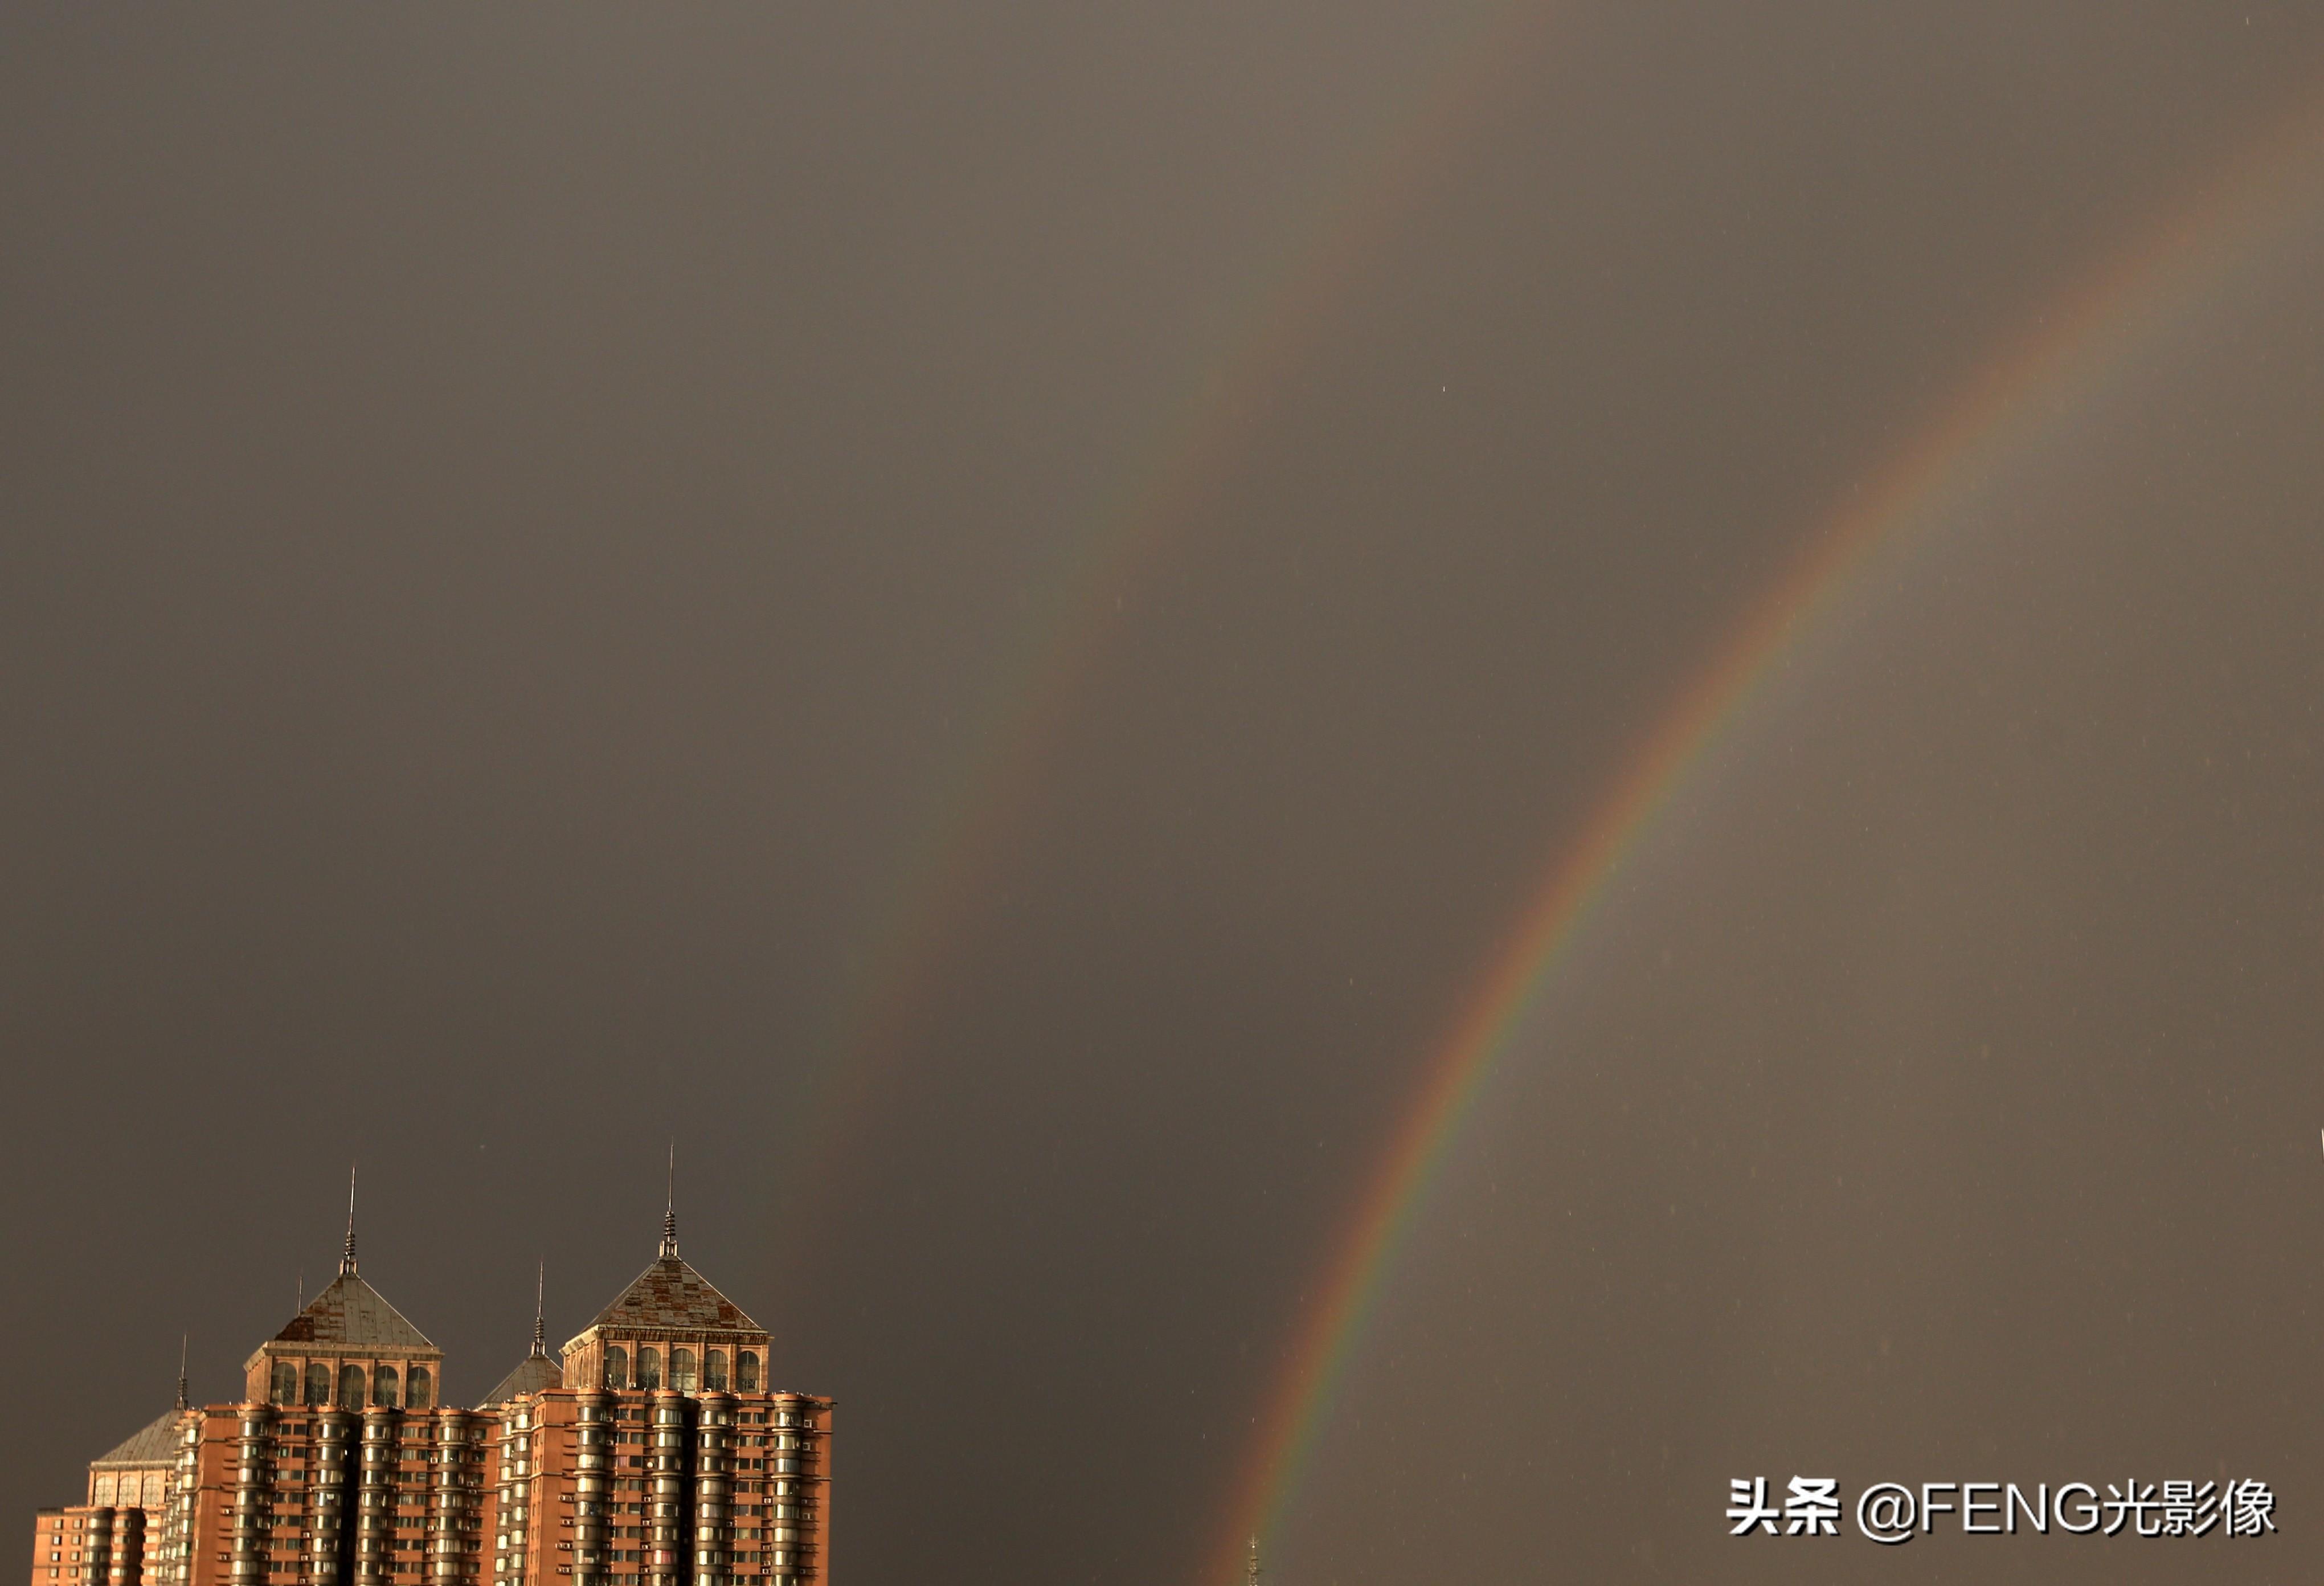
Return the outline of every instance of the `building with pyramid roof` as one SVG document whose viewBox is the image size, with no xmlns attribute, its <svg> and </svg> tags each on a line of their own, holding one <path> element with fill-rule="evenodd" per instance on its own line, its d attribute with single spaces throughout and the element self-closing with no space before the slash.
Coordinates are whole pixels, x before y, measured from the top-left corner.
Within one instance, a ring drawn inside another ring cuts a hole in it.
<svg viewBox="0 0 2324 1586">
<path fill-rule="evenodd" d="M 472 1410 L 441 1403 L 444 1352 L 359 1273 L 351 1185 L 348 1229 L 337 1277 L 244 1360 L 244 1398 L 230 1405 L 189 1406 L 181 1375 L 178 1405 L 89 1464 L 86 1503 L 38 1512 L 32 1586 L 828 1586 L 831 1398 L 771 1388 L 771 1335 L 679 1255 L 675 1209 L 667 1209 L 656 1259 L 552 1358 L 539 1293 L 530 1350 Z"/>
<path fill-rule="evenodd" d="M 673 1213 L 666 1212 L 664 1234 L 655 1259 L 599 1313 L 587 1328 L 562 1347 L 565 1380 L 650 1392 L 666 1385 L 678 1391 L 757 1392 L 771 1336 L 681 1257 Z"/>
<path fill-rule="evenodd" d="M 247 1399 L 285 1406 L 427 1409 L 433 1406 L 442 1367 L 442 1351 L 360 1275 L 356 1249 L 354 1177 L 351 1174 L 347 1228 L 337 1277 L 244 1361 Z"/>
<path fill-rule="evenodd" d="M 248 1397 L 278 1404 L 364 1406 L 368 1403 L 421 1410 L 432 1406 L 442 1364 L 442 1351 L 357 1273 L 350 1256 L 335 1280 L 244 1361 Z"/>
<path fill-rule="evenodd" d="M 182 1400 L 88 1465 L 87 1501 L 89 1505 L 142 1509 L 149 1525 L 164 1511 L 177 1461 L 180 1434 L 189 1413 Z"/>
</svg>

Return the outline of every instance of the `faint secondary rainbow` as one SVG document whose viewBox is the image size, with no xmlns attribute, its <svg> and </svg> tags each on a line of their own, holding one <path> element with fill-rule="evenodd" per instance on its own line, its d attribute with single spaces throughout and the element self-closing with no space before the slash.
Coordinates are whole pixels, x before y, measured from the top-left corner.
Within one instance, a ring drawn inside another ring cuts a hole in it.
<svg viewBox="0 0 2324 1586">
<path fill-rule="evenodd" d="M 1113 475 L 1117 483 L 1055 567 L 982 691 L 980 714 L 963 733 L 964 747 L 927 797 L 913 836 L 899 848 L 860 936 L 868 944 L 810 1050 L 816 1092 L 797 1110 L 789 1194 L 807 1195 L 853 1144 L 946 945 L 956 938 L 1036 791 L 1040 759 L 1097 669 L 1097 655 L 1139 572 L 1225 475 L 1270 401 L 1334 318 L 1379 243 L 1494 100 L 1492 89 L 1554 18 L 1554 9 L 1520 0 L 1481 0 L 1441 39 L 1333 182 L 1221 318 L 1223 331 L 1194 351 L 1175 387 L 1185 394 Z"/>
<path fill-rule="evenodd" d="M 1595 915 L 1624 862 L 1712 748 L 1734 729 L 1775 666 L 1871 565 L 1907 548 L 2011 460 L 2029 455 L 2067 419 L 2088 412 L 2122 377 L 2217 300 L 2279 241 L 2324 214 L 2324 123 L 2304 108 L 2225 179 L 2038 318 L 2030 332 L 1988 364 L 1829 518 L 1805 554 L 1744 613 L 1702 670 L 1638 745 L 1583 827 L 1561 844 L 1541 882 L 1434 1050 L 1364 1191 L 1325 1254 L 1320 1285 L 1255 1431 L 1231 1497 L 1232 1513 L 1209 1563 L 1213 1581 L 1239 1578 L 1246 1538 L 1270 1531 L 1296 1488 L 1388 1272 L 1463 1120 L 1556 967 Z"/>
</svg>

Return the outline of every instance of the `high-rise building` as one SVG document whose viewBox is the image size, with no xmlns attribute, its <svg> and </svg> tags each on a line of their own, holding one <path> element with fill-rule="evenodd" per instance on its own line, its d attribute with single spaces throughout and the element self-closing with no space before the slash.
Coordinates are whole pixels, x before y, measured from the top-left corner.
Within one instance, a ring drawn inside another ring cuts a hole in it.
<svg viewBox="0 0 2324 1586">
<path fill-rule="evenodd" d="M 669 1213 L 655 1260 L 552 1359 L 538 1308 L 530 1352 L 473 1409 L 439 1404 L 443 1352 L 358 1273 L 352 1214 L 337 1277 L 244 1361 L 244 1397 L 233 1405 L 189 1406 L 181 1378 L 178 1405 L 89 1465 L 84 1502 L 37 1514 L 32 1586 L 829 1586 L 832 1399 L 772 1387 L 770 1334 L 679 1256 L 675 1214 Z"/>
</svg>

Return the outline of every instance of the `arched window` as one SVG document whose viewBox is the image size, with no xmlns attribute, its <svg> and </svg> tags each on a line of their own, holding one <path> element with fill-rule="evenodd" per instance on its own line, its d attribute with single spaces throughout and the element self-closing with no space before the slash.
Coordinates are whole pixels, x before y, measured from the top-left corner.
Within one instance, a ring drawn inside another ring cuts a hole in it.
<svg viewBox="0 0 2324 1586">
<path fill-rule="evenodd" d="M 337 1400 L 338 1407 L 346 1409 L 361 1409 L 364 1402 L 364 1372 L 361 1367 L 352 1364 L 344 1364 L 339 1368 Z"/>
<path fill-rule="evenodd" d="M 392 1407 L 397 1406 L 400 1386 L 398 1370 L 392 1367 L 383 1366 L 375 1369 L 373 1378 L 373 1402 L 374 1406 Z"/>
<path fill-rule="evenodd" d="M 143 1478 L 142 1507 L 150 1509 L 158 1509 L 163 1506 L 163 1488 L 164 1479 L 160 1473 L 149 1473 Z"/>
<path fill-rule="evenodd" d="M 304 1400 L 305 1406 L 318 1407 L 326 1406 L 329 1400 L 330 1384 L 329 1369 L 327 1364 L 318 1361 L 309 1362 L 306 1369 Z"/>
<path fill-rule="evenodd" d="M 636 1386 L 641 1390 L 655 1390 L 660 1388 L 660 1363 L 658 1351 L 650 1345 L 638 1350 Z"/>
<path fill-rule="evenodd" d="M 696 1391 L 697 1385 L 695 1354 L 691 1350 L 680 1347 L 673 1349 L 670 1357 L 670 1386 L 678 1391 L 690 1393 Z"/>
<path fill-rule="evenodd" d="M 115 1478 L 110 1475 L 102 1475 L 96 1478 L 94 1485 L 93 1503 L 99 1507 L 113 1506 L 115 1501 Z"/>
<path fill-rule="evenodd" d="M 428 1368 L 415 1365 L 410 1368 L 405 1403 L 407 1409 L 425 1409 L 430 1407 L 432 1389 L 431 1374 Z"/>
<path fill-rule="evenodd" d="M 273 1404 L 286 1406 L 293 1404 L 297 1400 L 298 1377 L 295 1366 L 290 1361 L 278 1360 L 272 1365 L 270 1399 Z"/>
<path fill-rule="evenodd" d="M 717 1392 L 726 1391 L 728 1385 L 725 1352 L 715 1349 L 706 1351 L 704 1358 L 703 1382 L 705 1390 Z"/>
<path fill-rule="evenodd" d="M 625 1388 L 629 1386 L 628 1374 L 629 1369 L 628 1353 L 622 1346 L 613 1345 L 604 1351 L 604 1386 L 609 1388 Z"/>
<path fill-rule="evenodd" d="M 736 1388 L 738 1392 L 756 1392 L 759 1388 L 759 1359 L 754 1351 L 742 1351 L 736 1355 Z"/>
</svg>

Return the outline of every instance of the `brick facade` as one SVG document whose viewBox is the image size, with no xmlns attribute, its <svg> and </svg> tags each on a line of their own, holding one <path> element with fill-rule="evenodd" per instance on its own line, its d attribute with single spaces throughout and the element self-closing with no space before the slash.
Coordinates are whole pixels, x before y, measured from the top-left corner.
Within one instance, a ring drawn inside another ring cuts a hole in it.
<svg viewBox="0 0 2324 1586">
<path fill-rule="evenodd" d="M 438 1405 L 443 1354 L 358 1275 L 351 1232 L 338 1279 L 246 1360 L 244 1401 L 174 1409 L 91 1466 L 86 1504 L 37 1514 L 31 1586 L 829 1586 L 832 1399 L 771 1388 L 769 1334 L 678 1257 L 674 1219 L 667 1219 L 658 1259 L 552 1360 L 536 1322 L 533 1351 L 475 1409 Z"/>
</svg>

